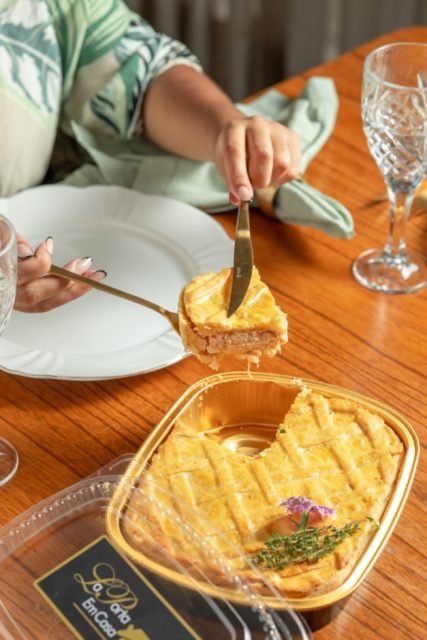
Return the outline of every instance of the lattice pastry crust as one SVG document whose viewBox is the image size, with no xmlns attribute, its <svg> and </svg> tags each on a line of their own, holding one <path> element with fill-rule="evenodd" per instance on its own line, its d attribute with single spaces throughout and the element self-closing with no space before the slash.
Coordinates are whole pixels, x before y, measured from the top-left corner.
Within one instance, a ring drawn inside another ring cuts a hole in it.
<svg viewBox="0 0 427 640">
<path fill-rule="evenodd" d="M 235 571 L 262 591 L 263 587 L 257 574 L 245 565 L 245 556 L 259 549 L 273 523 L 284 515 L 280 502 L 292 496 L 303 495 L 319 504 L 333 507 L 336 511 L 335 526 L 339 527 L 351 521 L 360 521 L 360 529 L 356 534 L 346 539 L 329 555 L 315 562 L 290 565 L 279 571 L 267 570 L 265 576 L 285 597 L 298 598 L 322 594 L 341 584 L 351 572 L 372 534 L 372 528 L 366 517 L 380 519 L 395 484 L 403 451 L 403 444 L 392 428 L 385 424 L 382 418 L 356 402 L 336 397 L 329 398 L 304 388 L 296 398 L 269 448 L 254 457 L 231 451 L 207 435 L 203 424 L 198 431 L 178 422 L 140 479 L 144 490 L 183 516 L 180 504 L 188 503 L 206 525 L 206 530 L 201 532 L 217 550 L 232 561 Z M 125 534 L 135 547 L 141 546 L 145 553 L 150 553 L 148 540 L 151 535 L 173 557 L 200 565 L 209 577 L 220 584 L 221 577 L 215 564 L 201 556 L 199 549 L 186 539 L 171 519 L 160 516 L 154 507 L 148 507 L 136 493 L 130 500 Z"/>
</svg>

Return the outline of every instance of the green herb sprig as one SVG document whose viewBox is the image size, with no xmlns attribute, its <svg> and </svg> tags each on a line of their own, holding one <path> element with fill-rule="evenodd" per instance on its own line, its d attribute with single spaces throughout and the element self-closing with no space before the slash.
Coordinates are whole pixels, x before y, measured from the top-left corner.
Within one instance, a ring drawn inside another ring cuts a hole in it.
<svg viewBox="0 0 427 640">
<path fill-rule="evenodd" d="M 350 522 L 339 528 L 333 526 L 315 527 L 304 528 L 288 534 L 274 534 L 265 541 L 263 550 L 249 556 L 248 559 L 256 565 L 277 570 L 282 569 L 288 565 L 306 562 L 313 563 L 329 554 L 345 539 L 355 534 L 360 528 L 360 524 L 356 522 Z"/>
<path fill-rule="evenodd" d="M 374 517 L 368 516 L 367 519 L 371 526 L 374 530 L 378 530 L 380 527 L 380 523 Z"/>
</svg>

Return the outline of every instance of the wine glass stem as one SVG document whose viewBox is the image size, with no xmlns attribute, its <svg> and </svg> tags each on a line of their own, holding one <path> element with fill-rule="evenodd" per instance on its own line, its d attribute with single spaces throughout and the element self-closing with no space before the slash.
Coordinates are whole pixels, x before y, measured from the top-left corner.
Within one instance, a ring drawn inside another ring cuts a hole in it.
<svg viewBox="0 0 427 640">
<path fill-rule="evenodd" d="M 384 252 L 392 261 L 405 261 L 407 256 L 406 249 L 406 224 L 409 217 L 414 196 L 414 190 L 406 192 L 399 191 L 395 191 L 388 185 L 388 194 L 390 206 L 390 223 L 387 241 Z"/>
</svg>

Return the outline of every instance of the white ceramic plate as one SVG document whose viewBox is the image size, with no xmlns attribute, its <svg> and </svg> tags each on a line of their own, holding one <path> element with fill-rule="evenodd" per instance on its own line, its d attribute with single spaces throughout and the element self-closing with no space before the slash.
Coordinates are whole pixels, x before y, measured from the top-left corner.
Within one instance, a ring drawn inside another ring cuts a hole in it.
<svg viewBox="0 0 427 640">
<path fill-rule="evenodd" d="M 95 186 L 82 189 L 68 186 L 55 185 L 38 187 L 6 199 L 0 199 L 0 210 L 11 219 L 17 229 L 34 247 L 49 235 L 54 239 L 54 263 L 61 265 L 77 257 L 93 256 L 93 268 L 105 269 L 108 274 L 104 282 L 151 300 L 171 310 L 176 310 L 180 289 L 198 273 L 219 270 L 232 264 L 233 243 L 222 228 L 212 217 L 189 205 L 162 197 L 144 195 L 124 188 L 109 186 Z M 92 291 L 83 297 L 64 306 L 42 314 L 30 314 L 14 311 L 11 320 L 0 341 L 0 368 L 15 374 L 63 379 L 92 380 L 129 376 L 160 369 L 180 360 L 186 355 L 179 337 L 161 315 L 130 302 L 96 291 Z"/>
</svg>

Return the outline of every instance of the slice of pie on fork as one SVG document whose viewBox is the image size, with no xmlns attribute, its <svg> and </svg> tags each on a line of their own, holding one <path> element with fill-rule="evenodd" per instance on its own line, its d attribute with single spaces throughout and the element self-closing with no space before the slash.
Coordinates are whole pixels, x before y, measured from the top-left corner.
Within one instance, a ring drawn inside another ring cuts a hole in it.
<svg viewBox="0 0 427 640">
<path fill-rule="evenodd" d="M 185 347 L 201 361 L 216 369 L 224 357 L 229 356 L 258 365 L 262 356 L 272 357 L 281 351 L 281 346 L 287 342 L 287 319 L 285 313 L 278 307 L 270 290 L 261 280 L 258 270 L 253 268 L 251 281 L 243 302 L 233 315 L 226 317 L 231 288 L 232 274 L 231 268 L 226 268 L 218 273 L 207 273 L 196 276 L 182 291 L 179 304 L 179 316 L 180 332 Z"/>
</svg>

